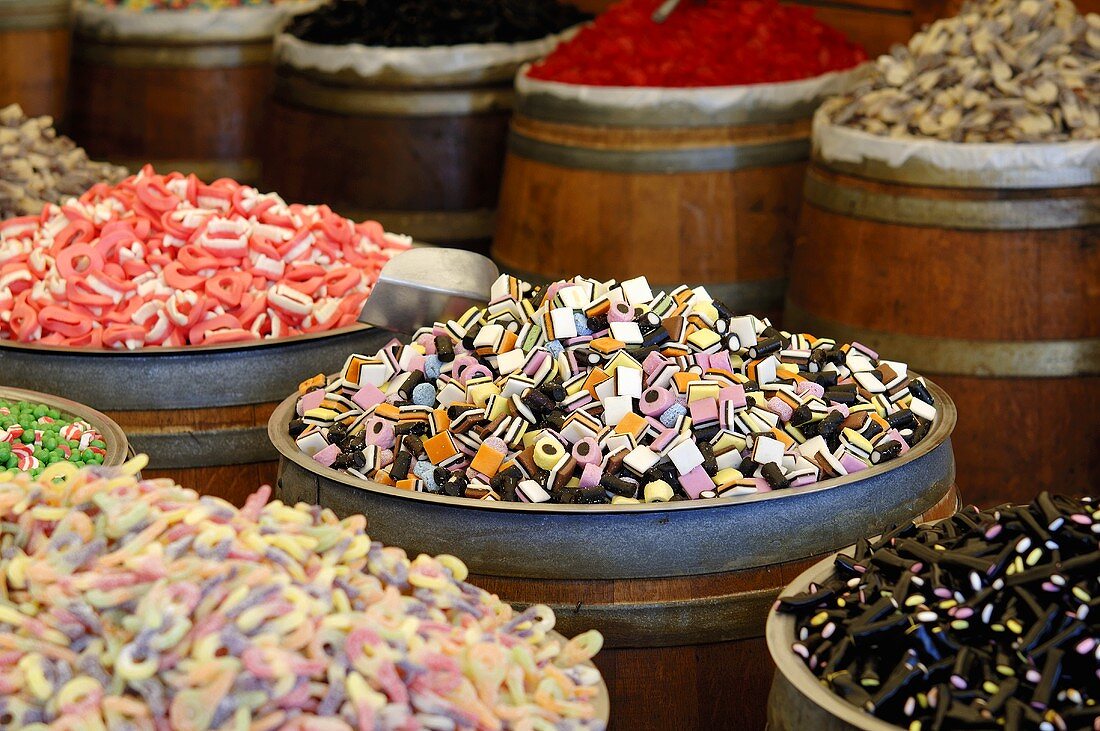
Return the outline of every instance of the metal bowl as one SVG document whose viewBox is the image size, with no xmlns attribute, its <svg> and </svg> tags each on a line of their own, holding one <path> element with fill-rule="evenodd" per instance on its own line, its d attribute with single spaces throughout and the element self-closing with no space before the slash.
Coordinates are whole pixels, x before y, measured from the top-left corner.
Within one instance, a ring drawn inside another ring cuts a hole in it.
<svg viewBox="0 0 1100 731">
<path fill-rule="evenodd" d="M 765 634 L 768 649 L 776 669 L 768 704 L 769 729 L 773 731 L 795 731 L 812 728 L 819 731 L 900 731 L 900 727 L 888 723 L 847 702 L 829 690 L 790 649 L 796 638 L 796 624 L 794 615 L 779 613 L 773 605 L 768 615 Z M 835 555 L 831 555 L 807 569 L 785 588 L 780 597 L 806 591 L 811 582 L 821 582 L 833 573 Z M 852 556 L 853 550 L 849 548 L 841 552 Z"/>
<path fill-rule="evenodd" d="M 39 403 L 55 408 L 64 414 L 82 419 L 88 422 L 103 436 L 106 443 L 106 454 L 103 466 L 121 466 L 129 457 L 129 446 L 126 435 L 116 423 L 105 415 L 83 404 L 48 394 L 30 390 L 0 386 L 0 398 Z"/>
<path fill-rule="evenodd" d="M 328 363 L 342 364 L 349 352 L 374 352 L 393 335 L 360 324 L 335 330 L 271 340 L 203 346 L 149 347 L 132 351 L 30 344 L 0 339 L 0 354 L 5 382 L 22 388 L 48 382 L 57 392 L 80 398 L 96 408 L 123 411 L 221 407 L 276 401 L 298 386 L 300 374 L 325 370 Z"/>
<path fill-rule="evenodd" d="M 322 465 L 300 452 L 288 432 L 298 394 L 293 394 L 279 405 L 268 424 L 268 435 L 281 456 L 277 495 L 287 503 L 302 501 L 333 509 L 339 515 L 368 514 L 373 538 L 412 552 L 460 554 L 475 574 L 546 579 L 615 579 L 697 575 L 765 566 L 831 552 L 925 512 L 938 503 L 954 485 L 955 467 L 950 438 L 957 416 L 953 402 L 941 388 L 928 381 L 939 409 L 929 435 L 902 457 L 853 475 L 766 494 L 670 503 L 627 505 L 539 505 L 510 502 L 486 502 L 403 490 L 360 480 Z"/>
<path fill-rule="evenodd" d="M 51 346 L 0 340 L 0 357 L 5 383 L 20 387 L 32 387 L 43 382 L 63 396 L 80 399 L 93 407 L 116 414 L 124 424 L 127 420 L 121 412 L 151 412 L 182 409 L 213 409 L 275 402 L 297 387 L 301 374 L 337 370 L 350 352 L 374 353 L 394 336 L 387 332 L 359 325 L 327 332 L 295 336 L 276 340 L 206 346 L 152 347 L 131 351 Z M 171 469 L 273 461 L 278 458 L 261 427 L 225 428 L 206 429 L 131 429 L 133 448 L 150 456 L 150 469 Z"/>
</svg>

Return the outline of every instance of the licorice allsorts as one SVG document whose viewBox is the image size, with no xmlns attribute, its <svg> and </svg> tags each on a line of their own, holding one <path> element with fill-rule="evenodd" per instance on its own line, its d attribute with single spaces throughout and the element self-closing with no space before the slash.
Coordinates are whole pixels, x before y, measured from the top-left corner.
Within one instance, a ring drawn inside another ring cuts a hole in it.
<svg viewBox="0 0 1100 731">
<path fill-rule="evenodd" d="M 490 304 L 416 332 L 410 345 L 391 343 L 373 355 L 351 354 L 339 375 L 314 377 L 300 384 L 296 418 L 288 427 L 300 450 L 322 465 L 397 487 L 483 500 L 514 500 L 571 504 L 656 502 L 738 496 L 802 487 L 828 478 L 853 474 L 900 457 L 927 434 L 937 411 L 925 384 L 902 363 L 883 359 L 864 346 L 783 331 L 751 315 L 736 315 L 700 287 L 653 293 L 646 279 L 600 282 L 579 277 L 538 288 L 505 275 L 493 285 Z M 873 371 L 900 394 L 896 400 L 877 399 L 856 378 Z M 924 416 L 912 413 L 913 392 L 926 395 Z M 420 436 L 423 449 L 400 447 L 406 434 Z M 358 452 L 367 457 L 364 469 L 348 470 Z M 645 338 L 661 344 L 652 348 L 635 347 Z M 465 481 L 449 481 L 450 472 L 463 473 Z"/>
</svg>

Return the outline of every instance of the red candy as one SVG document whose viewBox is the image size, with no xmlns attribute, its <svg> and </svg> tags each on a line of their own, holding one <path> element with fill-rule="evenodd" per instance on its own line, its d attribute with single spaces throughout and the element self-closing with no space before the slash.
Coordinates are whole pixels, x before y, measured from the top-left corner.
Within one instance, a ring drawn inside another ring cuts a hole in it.
<svg viewBox="0 0 1100 731">
<path fill-rule="evenodd" d="M 288 205 L 278 198 L 224 178 L 210 185 L 178 173 L 162 176 L 148 168 L 113 187 L 101 183 L 65 206 L 47 206 L 40 216 L 14 219 L 0 223 L 0 338 L 57 345 L 130 349 L 146 346 L 206 345 L 267 339 L 328 330 L 353 324 L 385 261 L 408 246 L 406 239 L 387 234 L 376 221 L 355 224 L 323 206 Z"/>
<path fill-rule="evenodd" d="M 868 58 L 864 50 L 837 31 L 817 21 L 809 8 L 781 5 L 775 0 L 684 0 L 664 23 L 653 22 L 652 15 L 664 0 L 622 0 L 528 72 L 532 78 L 566 83 L 609 86 L 688 87 L 741 85 L 799 80 L 853 67 Z"/>
</svg>

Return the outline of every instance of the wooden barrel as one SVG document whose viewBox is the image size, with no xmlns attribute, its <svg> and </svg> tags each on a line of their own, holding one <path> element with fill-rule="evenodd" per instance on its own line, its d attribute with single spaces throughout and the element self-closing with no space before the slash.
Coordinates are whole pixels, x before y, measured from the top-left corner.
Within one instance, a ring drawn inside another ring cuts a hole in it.
<svg viewBox="0 0 1100 731">
<path fill-rule="evenodd" d="M 783 4 L 802 5 L 814 8 L 816 17 L 827 24 L 841 31 L 851 39 L 860 44 L 873 56 L 886 53 L 894 43 L 904 43 L 924 25 L 936 19 L 955 15 L 961 7 L 963 0 L 785 0 Z M 616 0 L 580 0 L 576 4 L 588 12 L 600 12 Z M 1081 13 L 1100 12 L 1100 0 L 1074 0 Z"/>
<path fill-rule="evenodd" d="M 300 452 L 287 432 L 297 396 L 284 400 L 270 420 L 269 435 L 282 456 L 276 496 L 288 503 L 302 501 L 332 508 L 338 515 L 366 514 L 372 538 L 415 554 L 453 553 L 469 565 L 471 582 L 518 606 L 544 602 L 556 610 L 559 630 L 568 637 L 595 627 L 606 636 L 605 648 L 595 659 L 611 691 L 614 729 L 762 729 L 771 669 L 763 639 L 766 611 L 789 580 L 817 558 L 915 516 L 934 518 L 952 514 L 958 506 L 950 435 L 956 417 L 951 399 L 931 383 L 939 412 L 928 437 L 902 458 L 848 477 L 784 491 L 739 498 L 628 506 L 542 505 L 474 502 L 366 483 L 320 465 Z"/>
<path fill-rule="evenodd" d="M 936 379 L 953 394 L 960 408 L 956 450 L 961 484 L 966 486 L 968 499 L 983 507 L 1004 501 L 1028 502 L 1045 486 L 1056 484 L 1069 493 L 1093 491 L 1100 468 L 1100 450 L 1096 449 L 1100 412 L 1092 406 L 1100 397 L 1100 164 L 1093 162 L 1074 167 L 949 170 L 917 157 L 896 168 L 870 156 L 857 163 L 815 160 L 806 179 L 805 201 L 787 303 L 787 326 L 876 347 Z M 1055 145 L 1032 150 L 1035 159 L 1058 154 Z M 958 158 L 978 151 L 943 142 Z M 1071 143 L 1094 150 L 1092 160 L 1100 160 L 1100 143 Z M 880 139 L 871 143 L 888 152 L 894 143 Z M 837 134 L 836 128 L 822 128 L 824 134 Z"/>
<path fill-rule="evenodd" d="M 61 118 L 65 109 L 66 82 L 68 78 L 71 35 L 69 25 L 70 0 L 0 0 L 0 108 L 18 102 L 29 116 L 49 115 L 57 119 Z"/>
<path fill-rule="evenodd" d="M 330 46 L 308 43 L 285 34 L 278 38 L 274 110 L 264 158 L 264 185 L 298 201 L 324 201 L 346 217 L 378 220 L 389 230 L 401 231 L 423 241 L 485 251 L 492 234 L 507 134 L 514 99 L 513 78 L 519 64 L 548 52 L 557 39 L 512 44 L 406 49 L 374 48 L 360 45 Z"/>
<path fill-rule="evenodd" d="M 521 73 L 492 253 L 502 267 L 528 280 L 545 281 L 572 277 L 581 272 L 600 280 L 645 276 L 656 285 L 699 284 L 732 307 L 775 318 L 780 311 L 800 200 L 799 190 L 809 152 L 810 117 L 824 95 L 844 85 L 845 73 L 789 84 L 678 90 L 648 89 L 610 89 L 532 80 Z"/>
<path fill-rule="evenodd" d="M 121 427 L 106 415 L 84 404 L 33 390 L 14 388 L 4 385 L 0 387 L 0 399 L 23 401 L 46 405 L 61 411 L 63 415 L 79 418 L 92 425 L 104 438 L 106 454 L 102 464 L 108 467 L 120 466 L 128 459 L 131 453 L 127 437 Z"/>
<path fill-rule="evenodd" d="M 280 399 L 300 382 L 302 374 L 338 370 L 349 352 L 375 352 L 393 335 L 362 326 L 329 333 L 301 336 L 257 344 L 174 348 L 151 348 L 135 351 L 92 350 L 30 345 L 0 340 L 0 357 L 5 385 L 31 387 L 48 382 L 52 391 L 105 411 L 129 436 L 134 452 L 149 454 L 150 464 L 142 473 L 147 477 L 170 477 L 186 487 L 221 497 L 239 506 L 262 484 L 275 484 L 278 456 L 267 437 L 266 422 Z"/>
<path fill-rule="evenodd" d="M 196 12 L 164 11 L 141 13 L 83 5 L 76 12 L 70 104 L 72 134 L 94 159 L 107 159 L 135 170 L 150 162 L 158 171 L 193 173 L 206 181 L 226 177 L 253 184 L 259 181 L 259 145 L 266 126 L 266 106 L 272 83 L 272 37 L 286 16 L 281 6 Z"/>
</svg>

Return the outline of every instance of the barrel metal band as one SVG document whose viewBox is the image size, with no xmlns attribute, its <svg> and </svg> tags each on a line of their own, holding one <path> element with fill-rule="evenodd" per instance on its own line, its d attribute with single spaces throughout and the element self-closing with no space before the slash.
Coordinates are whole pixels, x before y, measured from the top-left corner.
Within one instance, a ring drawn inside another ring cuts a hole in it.
<svg viewBox="0 0 1100 731">
<path fill-rule="evenodd" d="M 656 602 L 612 603 L 549 604 L 557 617 L 557 630 L 570 637 L 592 628 L 600 631 L 605 640 L 605 646 L 612 648 L 636 648 L 663 647 L 733 641 L 763 636 L 767 611 L 781 593 L 780 586 L 717 596 Z M 530 605 L 513 603 L 519 609 Z"/>
<path fill-rule="evenodd" d="M 248 158 L 237 160 L 144 159 L 138 158 L 113 158 L 109 160 L 115 164 L 124 166 L 133 172 L 138 172 L 146 163 L 159 172 L 164 173 L 175 171 L 185 174 L 193 174 L 203 180 L 211 181 L 226 177 L 245 183 L 258 183 L 260 178 L 261 166 L 259 159 Z"/>
<path fill-rule="evenodd" d="M 777 310 L 783 306 L 784 294 L 787 288 L 787 280 L 783 278 L 763 280 L 753 280 L 738 282 L 718 282 L 687 284 L 691 287 L 704 287 L 710 296 L 735 309 L 749 311 Z M 552 278 L 545 275 L 529 272 L 512 267 L 498 260 L 498 265 L 501 271 L 531 283 L 544 284 L 551 282 Z M 650 283 L 656 287 L 664 287 L 661 283 L 655 281 Z M 672 286 L 680 286 L 678 282 Z"/>
<path fill-rule="evenodd" d="M 818 105 L 818 101 L 794 105 L 780 110 L 754 106 L 734 107 L 719 113 L 701 110 L 693 105 L 663 104 L 658 111 L 652 107 L 630 108 L 602 106 L 599 102 L 566 100 L 543 93 L 521 94 L 516 101 L 517 112 L 536 120 L 572 124 L 617 127 L 664 128 L 685 127 L 720 127 L 740 125 L 778 123 L 809 119 Z"/>
<path fill-rule="evenodd" d="M 922 373 L 995 378 L 1052 378 L 1100 375 L 1100 338 L 1085 338 L 1073 340 L 1026 341 L 990 341 L 900 334 L 846 324 L 814 314 L 795 304 L 788 298 L 785 311 L 786 327 L 842 340 L 863 342 L 909 364 L 912 369 Z"/>
<path fill-rule="evenodd" d="M 73 46 L 74 56 L 81 61 L 121 68 L 194 69 L 209 69 L 264 65 L 271 63 L 273 54 L 270 42 L 260 42 L 195 45 L 169 45 L 107 44 L 83 38 Z"/>
<path fill-rule="evenodd" d="M 246 428 L 191 431 L 158 432 L 128 431 L 130 442 L 136 451 L 150 455 L 149 469 L 178 469 L 252 463 L 278 460 L 279 455 L 268 439 L 266 425 Z"/>
<path fill-rule="evenodd" d="M 441 243 L 490 239 L 494 233 L 496 217 L 495 209 L 479 209 L 444 211 L 419 211 L 359 209 L 333 206 L 334 210 L 353 220 L 377 220 L 387 231 L 397 231 L 411 236 L 418 241 Z"/>
<path fill-rule="evenodd" d="M 845 162 L 834 160 L 823 161 L 814 156 L 815 163 L 835 172 L 878 181 L 943 188 L 1005 189 L 1032 189 L 1078 187 L 1100 184 L 1100 167 L 1092 168 L 1082 167 L 1047 170 L 1036 169 L 986 170 L 948 170 L 917 159 L 910 159 L 900 166 L 892 166 L 881 160 L 864 160 L 858 163 Z"/>
<path fill-rule="evenodd" d="M 843 215 L 892 224 L 966 230 L 996 230 L 1061 229 L 1100 224 L 1100 200 L 1098 196 L 1058 199 L 1047 198 L 1026 200 L 979 200 L 933 199 L 873 192 L 831 183 L 812 170 L 807 174 L 804 193 L 806 201 L 822 209 Z"/>
<path fill-rule="evenodd" d="M 320 84 L 302 77 L 278 74 L 275 83 L 275 98 L 281 101 L 321 111 L 349 115 L 414 116 L 463 115 L 512 110 L 515 93 L 511 88 L 490 87 L 480 88 L 398 90 L 394 89 L 370 89 Z"/>
<path fill-rule="evenodd" d="M 526 136 L 513 129 L 509 136 L 509 150 L 518 156 L 539 162 L 570 168 L 621 173 L 665 173 L 727 171 L 794 163 L 806 160 L 810 150 L 809 140 L 797 139 L 778 142 L 674 149 L 658 149 L 636 150 L 584 148 L 547 142 Z"/>
<path fill-rule="evenodd" d="M 17 0 L 13 2 L 0 2 L 0 32 L 55 29 L 67 30 L 69 24 L 70 4 L 67 0 Z"/>
</svg>

